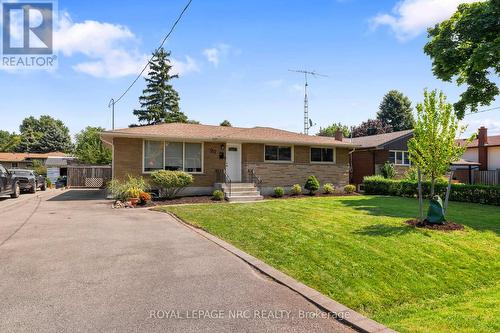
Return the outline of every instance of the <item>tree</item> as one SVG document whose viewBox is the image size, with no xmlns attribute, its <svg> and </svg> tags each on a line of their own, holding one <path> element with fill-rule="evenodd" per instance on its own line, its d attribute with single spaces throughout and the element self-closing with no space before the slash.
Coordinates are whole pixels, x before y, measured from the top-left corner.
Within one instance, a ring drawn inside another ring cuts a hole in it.
<svg viewBox="0 0 500 333">
<path fill-rule="evenodd" d="M 220 126 L 231 127 L 232 127 L 232 124 L 227 120 L 225 120 L 221 122 L 220 125 Z"/>
<path fill-rule="evenodd" d="M 412 165 L 417 167 L 423 174 L 430 178 L 431 184 L 431 198 L 434 196 L 436 179 L 446 173 L 450 168 L 451 163 L 460 159 L 466 149 L 467 144 L 463 145 L 458 144 L 456 140 L 467 128 L 459 125 L 459 121 L 453 112 L 452 105 L 446 102 L 446 97 L 441 91 L 438 95 L 436 90 L 429 92 L 425 89 L 424 94 L 424 102 L 417 105 L 417 119 L 412 138 L 408 141 L 408 148 Z M 419 191 L 419 200 L 421 203 L 421 191 Z M 472 141 L 473 136 L 468 141 Z M 421 179 L 419 174 L 419 184 Z"/>
<path fill-rule="evenodd" d="M 433 74 L 439 79 L 450 82 L 455 78 L 458 85 L 466 84 L 467 88 L 461 95 L 459 101 L 453 105 L 458 118 L 462 119 L 468 107 L 473 112 L 477 111 L 479 105 L 489 105 L 499 93 L 499 89 L 492 79 L 495 73 L 498 77 L 500 70 L 500 13 L 500 1 L 496 0 L 489 1 L 472 3 L 459 5 L 457 11 L 451 18 L 436 25 L 428 30 L 428 38 L 430 39 L 424 48 L 424 52 L 431 57 Z"/>
<path fill-rule="evenodd" d="M 21 139 L 20 136 L 14 133 L 10 133 L 7 131 L 0 130 L 0 152 L 14 152 L 16 147 L 19 145 Z"/>
<path fill-rule="evenodd" d="M 75 149 L 75 155 L 80 162 L 85 164 L 100 165 L 107 165 L 111 163 L 112 157 L 111 149 L 105 146 L 100 138 L 100 133 L 106 129 L 99 127 L 91 127 L 89 126 L 75 135 L 76 142 Z"/>
<path fill-rule="evenodd" d="M 144 79 L 147 83 L 146 87 L 143 91 L 143 95 L 138 98 L 142 109 L 134 110 L 133 114 L 137 116 L 139 121 L 148 125 L 162 123 L 185 122 L 188 120 L 185 114 L 180 111 L 179 106 L 179 97 L 177 92 L 170 83 L 171 79 L 178 78 L 178 75 L 170 75 L 170 71 L 172 67 L 169 59 L 170 53 L 161 48 L 153 52 L 153 56 L 149 64 L 149 69 L 148 76 Z"/>
<path fill-rule="evenodd" d="M 413 129 L 415 121 L 412 112 L 411 102 L 409 98 L 397 90 L 390 90 L 383 98 L 380 104 L 378 113 L 377 114 L 377 119 L 391 126 L 394 131 L 399 131 Z"/>
<path fill-rule="evenodd" d="M 69 130 L 61 120 L 53 118 L 47 115 L 42 115 L 38 119 L 32 116 L 24 119 L 20 126 L 20 142 L 16 149 L 19 152 L 31 152 L 44 153 L 58 151 L 68 152 L 72 149 L 71 136 L 70 138 Z"/>
<path fill-rule="evenodd" d="M 310 195 L 313 195 L 315 191 L 316 191 L 320 188 L 320 184 L 318 180 L 314 175 L 310 175 L 307 179 L 305 184 L 304 187 L 307 191 L 308 190 Z"/>
<path fill-rule="evenodd" d="M 350 131 L 348 126 L 344 125 L 339 122 L 340 123 L 334 123 L 329 126 L 324 128 L 320 128 L 320 131 L 316 135 L 321 136 L 334 137 L 337 131 L 340 130 L 342 133 L 344 137 L 350 137 Z"/>
<path fill-rule="evenodd" d="M 382 122 L 382 121 L 375 119 L 368 119 L 368 120 L 353 128 L 352 135 L 354 137 L 359 137 L 372 135 L 388 133 L 393 132 L 393 130 L 391 126 Z"/>
</svg>

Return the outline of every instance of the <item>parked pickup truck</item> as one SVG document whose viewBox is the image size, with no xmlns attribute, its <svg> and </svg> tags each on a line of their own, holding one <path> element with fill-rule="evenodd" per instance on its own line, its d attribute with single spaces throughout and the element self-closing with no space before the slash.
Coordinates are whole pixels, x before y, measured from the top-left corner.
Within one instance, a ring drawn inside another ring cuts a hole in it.
<svg viewBox="0 0 500 333">
<path fill-rule="evenodd" d="M 0 164 L 0 195 L 9 195 L 13 198 L 15 198 L 19 197 L 20 193 L 20 187 L 17 179 L 6 169 Z"/>
<path fill-rule="evenodd" d="M 45 177 L 41 175 L 36 174 L 33 170 L 23 169 L 10 169 L 9 171 L 17 180 L 21 191 L 28 191 L 31 193 L 35 193 L 39 189 L 45 191 L 47 187 L 47 183 Z"/>
</svg>

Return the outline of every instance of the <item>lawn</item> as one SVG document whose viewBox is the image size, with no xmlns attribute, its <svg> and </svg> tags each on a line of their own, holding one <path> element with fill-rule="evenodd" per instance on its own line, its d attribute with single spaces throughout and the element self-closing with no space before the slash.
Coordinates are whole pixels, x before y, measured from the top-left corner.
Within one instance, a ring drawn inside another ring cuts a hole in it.
<svg viewBox="0 0 500 333">
<path fill-rule="evenodd" d="M 397 197 L 354 196 L 350 197 L 329 197 L 266 201 L 252 204 L 212 204 L 162 207 L 157 209 L 172 212 L 183 219 L 227 241 L 313 288 L 375 320 L 401 332 L 500 332 L 500 245 L 499 241 L 500 223 L 500 207 L 450 202 L 448 219 L 466 225 L 465 231 L 447 232 L 417 229 L 403 224 L 406 219 L 415 217 L 417 210 L 417 200 Z"/>
</svg>

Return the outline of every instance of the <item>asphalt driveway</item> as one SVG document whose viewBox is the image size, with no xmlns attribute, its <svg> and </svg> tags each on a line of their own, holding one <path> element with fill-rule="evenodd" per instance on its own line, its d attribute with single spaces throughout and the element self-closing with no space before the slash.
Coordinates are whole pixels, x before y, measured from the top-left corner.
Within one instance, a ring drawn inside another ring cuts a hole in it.
<svg viewBox="0 0 500 333">
<path fill-rule="evenodd" d="M 53 190 L 25 197 L 18 201 L 0 200 L 0 332 L 35 332 L 90 331 L 235 332 L 346 332 L 351 330 L 330 318 L 315 317 L 320 311 L 296 293 L 256 272 L 241 260 L 164 214 L 141 209 L 128 209 L 112 210 L 100 191 L 80 190 Z"/>
</svg>

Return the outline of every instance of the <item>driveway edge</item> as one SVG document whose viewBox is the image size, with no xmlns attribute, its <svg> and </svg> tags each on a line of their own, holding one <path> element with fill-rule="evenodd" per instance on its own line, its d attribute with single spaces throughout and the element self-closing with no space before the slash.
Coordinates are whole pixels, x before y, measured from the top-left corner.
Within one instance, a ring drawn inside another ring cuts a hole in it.
<svg viewBox="0 0 500 333">
<path fill-rule="evenodd" d="M 343 315 L 343 319 L 337 319 L 338 321 L 364 333 L 382 333 L 397 332 L 373 320 L 368 318 L 322 294 L 267 264 L 230 244 L 199 228 L 183 220 L 174 214 L 169 212 L 165 212 L 173 218 L 174 220 L 197 233 L 238 257 L 254 268 L 283 285 L 296 292 L 321 309 L 336 318 L 339 313 Z"/>
</svg>

